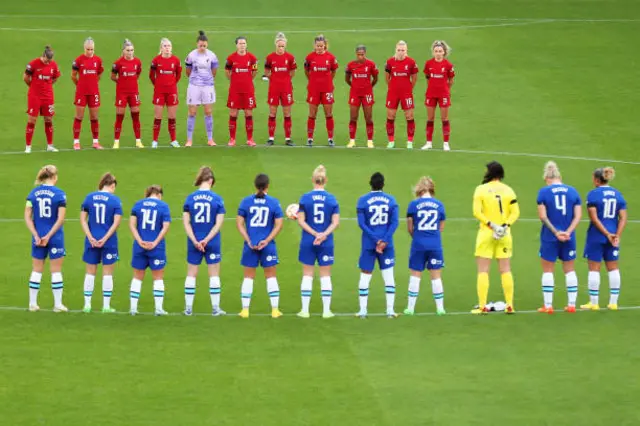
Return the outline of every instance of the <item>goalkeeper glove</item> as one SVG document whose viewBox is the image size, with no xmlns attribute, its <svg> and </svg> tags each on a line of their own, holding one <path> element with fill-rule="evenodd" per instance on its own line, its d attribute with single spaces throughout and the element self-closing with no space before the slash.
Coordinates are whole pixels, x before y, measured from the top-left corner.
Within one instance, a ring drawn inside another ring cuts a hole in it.
<svg viewBox="0 0 640 426">
<path fill-rule="evenodd" d="M 507 232 L 508 225 L 504 224 L 505 225 L 498 225 L 494 223 L 490 222 L 489 222 L 488 226 L 489 225 L 493 231 L 493 238 L 497 240 L 501 239 L 502 238 L 506 235 L 506 230 Z"/>
</svg>

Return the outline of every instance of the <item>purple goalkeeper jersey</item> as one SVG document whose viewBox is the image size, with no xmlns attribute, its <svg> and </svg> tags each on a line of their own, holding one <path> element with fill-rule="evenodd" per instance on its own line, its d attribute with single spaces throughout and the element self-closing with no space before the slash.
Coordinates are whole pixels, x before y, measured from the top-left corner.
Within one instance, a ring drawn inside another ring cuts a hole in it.
<svg viewBox="0 0 640 426">
<path fill-rule="evenodd" d="M 189 84 L 197 86 L 214 86 L 214 81 L 212 70 L 218 69 L 219 62 L 216 55 L 212 51 L 208 50 L 204 53 L 199 53 L 197 48 L 189 53 L 185 61 L 185 66 L 191 69 L 191 73 L 189 79 Z"/>
</svg>

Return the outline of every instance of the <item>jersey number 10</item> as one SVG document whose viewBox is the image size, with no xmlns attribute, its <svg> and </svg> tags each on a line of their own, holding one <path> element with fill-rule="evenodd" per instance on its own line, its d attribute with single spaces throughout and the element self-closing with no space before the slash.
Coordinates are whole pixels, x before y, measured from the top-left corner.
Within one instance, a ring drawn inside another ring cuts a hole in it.
<svg viewBox="0 0 640 426">
<path fill-rule="evenodd" d="M 615 198 L 606 198 L 604 199 L 603 200 L 603 218 L 606 219 L 613 219 L 616 217 L 616 213 L 617 201 Z"/>
</svg>

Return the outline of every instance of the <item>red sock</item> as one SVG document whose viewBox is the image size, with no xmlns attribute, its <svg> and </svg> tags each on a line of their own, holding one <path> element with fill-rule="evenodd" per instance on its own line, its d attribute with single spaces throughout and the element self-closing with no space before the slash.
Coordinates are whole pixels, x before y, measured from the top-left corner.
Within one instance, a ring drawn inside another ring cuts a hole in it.
<svg viewBox="0 0 640 426">
<path fill-rule="evenodd" d="M 140 139 L 141 137 L 141 128 L 139 112 L 131 112 L 131 116 L 132 120 L 134 134 L 136 139 Z"/>
<path fill-rule="evenodd" d="M 114 127 L 114 140 L 119 140 L 120 138 L 122 128 L 122 124 L 124 119 L 124 114 L 117 114 L 116 117 L 116 121 Z"/>
<path fill-rule="evenodd" d="M 168 121 L 168 129 L 170 136 L 171 142 L 176 141 L 176 119 L 169 118 Z"/>
<path fill-rule="evenodd" d="M 159 136 L 162 119 L 156 119 L 158 118 L 154 119 L 153 134 L 153 141 L 157 142 Z"/>
<path fill-rule="evenodd" d="M 307 129 L 308 139 L 313 139 L 314 135 L 316 120 L 315 118 L 309 117 L 307 123 Z"/>
<path fill-rule="evenodd" d="M 411 120 L 407 120 L 407 130 L 408 142 L 413 142 L 414 137 L 415 133 L 415 122 L 412 118 Z"/>
<path fill-rule="evenodd" d="M 269 116 L 268 119 L 268 134 L 270 139 L 272 139 L 275 137 L 276 123 L 276 117 L 274 116 Z"/>
<path fill-rule="evenodd" d="M 445 142 L 449 142 L 450 134 L 450 122 L 447 120 L 442 122 L 443 130 L 443 141 Z"/>
<path fill-rule="evenodd" d="M 247 135 L 247 140 L 252 140 L 253 138 L 253 117 L 251 116 L 245 116 L 245 127 Z"/>
<path fill-rule="evenodd" d="M 426 128 L 426 138 L 427 142 L 432 142 L 432 140 L 434 129 L 434 121 L 427 121 Z"/>
<path fill-rule="evenodd" d="M 234 117 L 230 116 L 229 119 L 229 129 L 230 139 L 235 140 L 236 136 L 237 118 L 238 117 Z"/>
<path fill-rule="evenodd" d="M 284 125 L 285 139 L 290 139 L 291 137 L 292 121 L 290 116 L 288 117 L 284 117 Z"/>
<path fill-rule="evenodd" d="M 333 116 L 328 116 L 330 117 L 326 117 L 326 126 L 328 137 L 329 139 L 333 139 L 334 135 L 334 130 L 335 124 Z"/>
<path fill-rule="evenodd" d="M 387 118 L 386 129 L 389 143 L 394 141 L 395 128 L 395 124 L 394 120 L 388 119 Z"/>
<path fill-rule="evenodd" d="M 372 121 L 366 123 L 366 129 L 367 137 L 368 141 L 369 141 L 373 140 L 374 130 L 374 125 Z"/>
<path fill-rule="evenodd" d="M 80 137 L 81 130 L 82 124 L 82 120 L 77 118 L 74 119 L 73 128 L 73 136 L 74 140 L 78 140 Z"/>
<path fill-rule="evenodd" d="M 45 133 L 48 146 L 53 144 L 53 123 L 51 122 L 45 122 L 44 124 L 45 128 Z"/>
<path fill-rule="evenodd" d="M 99 138 L 99 121 L 97 120 L 90 120 L 90 121 L 92 136 L 94 140 L 98 140 Z"/>
<path fill-rule="evenodd" d="M 27 123 L 25 134 L 26 140 L 26 145 L 31 147 L 33 135 L 35 127 L 35 123 Z"/>
<path fill-rule="evenodd" d="M 351 140 L 355 140 L 356 136 L 357 128 L 357 121 L 351 120 L 349 123 L 349 136 Z"/>
</svg>

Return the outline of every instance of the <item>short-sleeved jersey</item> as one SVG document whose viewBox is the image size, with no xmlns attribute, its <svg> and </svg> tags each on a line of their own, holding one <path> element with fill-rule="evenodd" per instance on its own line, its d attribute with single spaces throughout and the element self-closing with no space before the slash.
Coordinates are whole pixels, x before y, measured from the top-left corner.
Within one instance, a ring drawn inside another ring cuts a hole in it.
<svg viewBox="0 0 640 426">
<path fill-rule="evenodd" d="M 173 55 L 167 58 L 166 58 L 161 55 L 157 55 L 152 61 L 150 67 L 150 76 L 154 84 L 156 92 L 163 93 L 174 93 L 177 89 L 177 84 L 180 80 L 182 72 L 182 68 L 181 63 L 177 56 Z"/>
<path fill-rule="evenodd" d="M 81 206 L 81 210 L 88 214 L 88 225 L 92 236 L 97 240 L 102 239 L 107 233 L 114 223 L 115 216 L 123 214 L 121 201 L 117 195 L 104 191 L 98 191 L 88 194 Z M 114 233 L 105 244 L 104 247 L 108 248 L 117 247 L 118 245 L 117 233 Z M 88 245 L 88 237 L 84 242 Z"/>
<path fill-rule="evenodd" d="M 447 81 L 455 77 L 455 73 L 453 65 L 446 58 L 439 62 L 432 58 L 432 59 L 426 61 L 423 72 L 428 80 L 428 85 L 426 93 L 427 97 L 450 97 L 450 87 Z"/>
<path fill-rule="evenodd" d="M 233 93 L 242 93 L 253 94 L 255 91 L 253 80 L 254 74 L 257 70 L 257 59 L 251 52 L 247 52 L 243 55 L 236 52 L 228 56 L 225 65 L 225 69 L 231 72 L 229 91 Z"/>
<path fill-rule="evenodd" d="M 32 207 L 32 217 L 35 228 L 39 236 L 43 237 L 51 230 L 58 219 L 59 215 L 59 208 L 66 207 L 66 195 L 62 190 L 54 186 L 48 185 L 39 185 L 30 192 L 26 199 L 27 205 Z M 62 235 L 62 226 L 55 236 Z"/>
<path fill-rule="evenodd" d="M 207 49 L 205 53 L 200 53 L 196 48 L 187 55 L 185 62 L 186 69 L 192 69 L 189 78 L 189 84 L 196 86 L 214 86 L 214 79 L 212 71 L 217 69 L 219 66 L 219 62 L 217 56 L 211 51 Z"/>
<path fill-rule="evenodd" d="M 305 221 L 315 232 L 324 232 L 331 225 L 333 215 L 339 214 L 339 205 L 334 195 L 324 190 L 314 190 L 303 195 L 300 200 L 299 205 L 299 211 L 305 213 Z M 312 245 L 316 238 L 302 229 L 302 237 L 301 244 L 306 245 Z M 333 232 L 331 233 L 322 245 L 328 247 L 333 246 L 334 242 Z"/>
<path fill-rule="evenodd" d="M 493 181 L 478 186 L 474 193 L 474 206 L 478 201 L 482 214 L 486 217 L 487 221 L 500 225 L 507 223 L 507 219 L 510 217 L 513 206 L 517 201 L 515 192 L 507 185 L 499 181 Z M 480 223 L 480 229 L 489 227 L 487 223 Z"/>
<path fill-rule="evenodd" d="M 139 94 L 138 80 L 142 70 L 142 65 L 141 60 L 135 57 L 129 61 L 125 57 L 121 57 L 115 61 L 112 67 L 112 73 L 118 76 L 116 84 L 116 92 L 123 94 Z"/>
<path fill-rule="evenodd" d="M 608 186 L 600 186 L 590 191 L 587 196 L 587 208 L 595 208 L 597 213 L 597 217 L 605 228 L 610 233 L 616 233 L 618 227 L 620 210 L 627 210 L 627 205 L 626 201 L 620 192 L 615 188 Z M 591 223 L 587 232 L 587 242 L 600 243 L 605 243 L 609 240 Z"/>
<path fill-rule="evenodd" d="M 338 69 L 338 62 L 336 58 L 332 53 L 328 52 L 321 54 L 317 54 L 315 51 L 306 56 L 304 64 L 305 69 L 309 74 L 308 89 L 319 92 L 326 93 L 334 91 L 333 72 Z"/>
<path fill-rule="evenodd" d="M 37 58 L 27 64 L 25 71 L 26 74 L 31 76 L 31 81 L 29 88 L 28 95 L 48 100 L 53 100 L 54 96 L 53 89 L 53 83 L 59 78 L 61 74 L 57 64 L 54 60 L 46 64 L 43 62 L 41 58 Z"/>
<path fill-rule="evenodd" d="M 137 218 L 137 230 L 142 240 L 146 242 L 152 242 L 158 237 L 161 232 L 165 222 L 171 222 L 170 210 L 167 203 L 156 198 L 145 198 L 137 202 L 132 208 L 131 215 Z M 165 248 L 165 243 L 164 239 L 158 244 L 157 248 L 161 250 Z M 143 250 L 134 240 L 134 252 Z"/>
<path fill-rule="evenodd" d="M 375 249 L 378 241 L 385 241 L 389 247 L 393 247 L 393 235 L 399 223 L 399 215 L 397 202 L 394 197 L 381 191 L 372 191 L 360 197 L 357 203 L 357 207 L 358 223 L 363 232 L 362 237 L 362 248 L 370 250 Z"/>
<path fill-rule="evenodd" d="M 75 59 L 72 64 L 72 69 L 78 73 L 78 82 L 76 88 L 76 93 L 83 95 L 94 95 L 99 93 L 99 79 L 104 70 L 102 60 L 100 57 L 95 55 L 91 57 L 89 57 L 83 54 Z"/>
<path fill-rule="evenodd" d="M 246 229 L 252 244 L 254 246 L 268 237 L 274 229 L 275 224 L 275 220 L 283 217 L 283 212 L 279 202 L 276 198 L 266 195 L 262 199 L 253 194 L 243 199 L 238 209 L 238 216 L 244 217 Z"/>
<path fill-rule="evenodd" d="M 569 227 L 574 219 L 574 208 L 581 205 L 581 199 L 577 191 L 571 186 L 560 183 L 546 186 L 540 189 L 537 199 L 537 204 L 545 206 L 547 217 L 552 225 L 559 231 L 566 231 Z M 550 242 L 554 242 L 558 240 L 546 226 L 542 225 L 540 237 L 541 241 Z M 570 237 L 575 239 L 575 230 Z"/>
<path fill-rule="evenodd" d="M 442 202 L 432 197 L 421 197 L 410 202 L 407 211 L 407 217 L 412 219 L 414 228 L 411 248 L 414 250 L 436 250 L 442 248 L 440 224 L 446 220 L 446 215 L 444 206 Z"/>
<path fill-rule="evenodd" d="M 419 72 L 418 67 L 414 59 L 407 57 L 400 61 L 393 57 L 387 60 L 384 70 L 390 75 L 390 79 L 388 88 L 389 92 L 395 93 L 400 96 L 405 95 L 413 94 L 413 87 L 411 83 L 411 77 Z"/>
<path fill-rule="evenodd" d="M 291 72 L 297 69 L 297 64 L 293 55 L 289 52 L 285 52 L 281 55 L 274 52 L 267 56 L 264 66 L 265 70 L 269 70 L 271 73 L 269 79 L 269 90 L 273 92 L 290 92 L 293 90 Z"/>
<path fill-rule="evenodd" d="M 372 93 L 373 89 L 372 83 L 373 77 L 378 75 L 379 71 L 376 65 L 373 61 L 367 59 L 362 63 L 355 61 L 349 62 L 345 70 L 346 74 L 351 77 L 351 83 L 350 94 L 356 96 L 363 96 Z"/>
<path fill-rule="evenodd" d="M 190 217 L 190 224 L 197 240 L 202 241 L 211 231 L 215 225 L 217 215 L 226 213 L 225 207 L 222 197 L 210 190 L 197 190 L 189 195 L 186 199 L 183 208 L 183 212 L 189 213 Z M 211 242 L 219 242 L 221 235 L 220 231 Z"/>
</svg>

